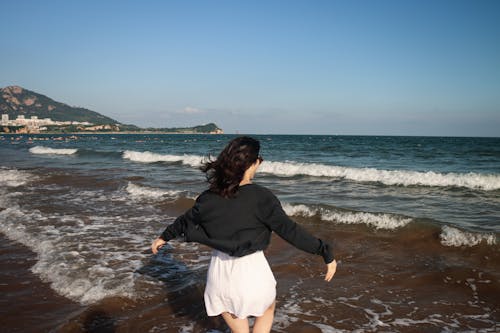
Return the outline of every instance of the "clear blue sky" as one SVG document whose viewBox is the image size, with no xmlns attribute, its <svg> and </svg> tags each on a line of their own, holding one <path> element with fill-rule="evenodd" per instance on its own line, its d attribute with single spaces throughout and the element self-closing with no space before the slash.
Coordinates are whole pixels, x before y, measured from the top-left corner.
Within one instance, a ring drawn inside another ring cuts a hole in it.
<svg viewBox="0 0 500 333">
<path fill-rule="evenodd" d="M 0 8 L 0 86 L 19 85 L 71 105 L 86 107 L 126 123 L 155 127 L 187 126 L 214 121 L 228 133 L 351 134 L 500 136 L 500 1 L 469 0 L 354 1 L 217 1 L 6 1 L 2 0 Z"/>
</svg>

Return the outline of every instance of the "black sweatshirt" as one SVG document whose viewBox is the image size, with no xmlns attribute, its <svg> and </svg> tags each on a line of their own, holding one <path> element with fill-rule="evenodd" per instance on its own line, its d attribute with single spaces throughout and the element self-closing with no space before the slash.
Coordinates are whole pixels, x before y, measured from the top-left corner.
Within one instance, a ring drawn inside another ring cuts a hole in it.
<svg viewBox="0 0 500 333">
<path fill-rule="evenodd" d="M 326 263 L 332 262 L 334 258 L 331 247 L 328 243 L 314 237 L 287 216 L 276 196 L 267 188 L 254 184 L 241 185 L 235 198 L 225 198 L 208 190 L 202 193 L 197 199 L 193 207 L 176 219 L 174 223 L 167 227 L 160 237 L 166 241 L 181 236 L 188 242 L 196 242 L 204 244 L 233 256 L 240 257 L 257 251 L 266 249 L 269 245 L 272 231 L 276 232 L 281 237 L 297 248 L 309 253 L 321 255 Z"/>
</svg>

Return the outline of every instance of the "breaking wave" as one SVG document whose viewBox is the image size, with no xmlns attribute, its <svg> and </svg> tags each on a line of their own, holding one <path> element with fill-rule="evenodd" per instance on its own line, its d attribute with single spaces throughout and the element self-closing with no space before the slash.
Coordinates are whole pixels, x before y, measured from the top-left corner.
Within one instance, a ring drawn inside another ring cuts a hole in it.
<svg viewBox="0 0 500 333">
<path fill-rule="evenodd" d="M 178 198 L 181 192 L 176 190 L 162 190 L 134 184 L 129 182 L 126 188 L 126 190 L 132 197 L 137 198 L 151 198 L 155 199 L 166 198 Z"/>
<path fill-rule="evenodd" d="M 381 170 L 373 168 L 363 168 L 347 167 L 310 163 L 302 163 L 290 161 L 286 162 L 267 161 L 259 167 L 259 172 L 270 174 L 282 177 L 290 177 L 302 175 L 317 177 L 327 177 L 343 179 L 359 182 L 378 182 L 387 185 L 410 186 L 449 187 L 462 187 L 490 191 L 500 189 L 500 175 L 492 174 L 464 173 L 443 173 L 432 171 L 423 172 L 419 171 L 401 170 Z M 203 157 L 198 155 L 190 155 L 186 154 L 182 155 L 160 154 L 147 151 L 143 152 L 131 151 L 128 150 L 123 152 L 123 158 L 142 163 L 154 163 L 159 162 L 180 163 L 194 167 L 199 167 L 203 161 Z"/>
<path fill-rule="evenodd" d="M 380 229 L 384 229 L 393 230 L 405 226 L 414 219 L 393 214 L 381 213 L 353 212 L 321 208 L 316 208 L 301 204 L 295 205 L 284 203 L 283 208 L 288 215 L 295 216 L 301 216 L 308 217 L 319 216 L 322 220 L 345 224 L 363 224 Z"/>
<path fill-rule="evenodd" d="M 411 185 L 445 187 L 451 186 L 485 190 L 496 190 L 500 189 L 500 175 L 494 175 L 471 173 L 442 173 L 431 171 L 425 172 L 401 170 L 380 170 L 373 168 L 358 168 L 309 163 L 287 162 L 277 162 L 267 161 L 260 166 L 261 172 L 287 177 L 302 175 L 321 177 L 329 177 L 338 178 L 362 182 L 378 182 L 388 185 L 392 185 L 413 186 Z"/>
<path fill-rule="evenodd" d="M 164 162 L 173 163 L 180 162 L 184 164 L 196 167 L 200 166 L 203 158 L 202 156 L 194 155 L 179 155 L 161 154 L 149 152 L 150 151 L 140 152 L 127 150 L 123 152 L 123 158 L 136 162 L 147 163 L 151 163 Z"/>
<path fill-rule="evenodd" d="M 36 146 L 31 148 L 30 147 L 29 151 L 34 154 L 44 154 L 65 155 L 70 155 L 75 154 L 78 150 L 78 149 L 58 148 L 53 148 L 40 146 Z"/>
<path fill-rule="evenodd" d="M 483 233 L 475 233 L 462 231 L 456 228 L 448 226 L 443 226 L 441 232 L 440 236 L 441 244 L 445 246 L 459 247 L 462 246 L 472 247 L 477 245 L 484 241 L 488 245 L 496 245 L 496 239 L 495 235 L 491 234 Z"/>
</svg>

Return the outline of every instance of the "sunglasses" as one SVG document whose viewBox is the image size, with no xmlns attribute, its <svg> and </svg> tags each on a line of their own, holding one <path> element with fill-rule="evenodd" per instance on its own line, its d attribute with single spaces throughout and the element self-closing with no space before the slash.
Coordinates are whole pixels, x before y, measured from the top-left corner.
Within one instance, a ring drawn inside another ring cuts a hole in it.
<svg viewBox="0 0 500 333">
<path fill-rule="evenodd" d="M 265 160 L 262 158 L 263 157 L 259 155 L 257 159 L 259 162 L 260 163 L 261 163 Z"/>
</svg>

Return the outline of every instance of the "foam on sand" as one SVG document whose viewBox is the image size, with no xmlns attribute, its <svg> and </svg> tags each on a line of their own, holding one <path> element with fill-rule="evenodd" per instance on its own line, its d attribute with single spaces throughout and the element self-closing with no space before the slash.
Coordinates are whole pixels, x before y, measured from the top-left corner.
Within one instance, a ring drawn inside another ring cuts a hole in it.
<svg viewBox="0 0 500 333">
<path fill-rule="evenodd" d="M 74 230 L 64 233 L 50 225 L 38 226 L 35 234 L 30 226 L 23 224 L 23 221 L 46 221 L 47 217 L 36 211 L 28 212 L 23 212 L 19 206 L 12 206 L 0 212 L 0 230 L 5 236 L 26 246 L 37 254 L 37 263 L 30 269 L 45 281 L 50 283 L 52 289 L 64 296 L 84 304 L 89 304 L 109 296 L 118 296 L 133 297 L 134 282 L 133 271 L 124 273 L 125 263 L 112 269 L 110 260 L 88 260 L 89 256 L 87 249 L 79 248 L 79 239 L 83 231 Z M 93 244 L 93 255 L 101 259 L 106 258 L 102 255 L 102 251 Z M 129 264 L 133 267 L 133 261 Z"/>
<path fill-rule="evenodd" d="M 29 149 L 29 151 L 33 154 L 42 154 L 63 155 L 70 155 L 75 154 L 78 150 L 78 149 L 58 148 L 53 148 L 40 146 L 36 146 Z"/>
<path fill-rule="evenodd" d="M 488 245 L 496 245 L 496 239 L 495 235 L 491 234 L 483 233 L 475 233 L 462 231 L 456 228 L 448 226 L 443 226 L 441 232 L 440 236 L 441 244 L 445 246 L 459 247 L 462 246 L 472 247 L 477 245 L 484 241 Z"/>
<path fill-rule="evenodd" d="M 10 239 L 24 245 L 36 253 L 36 264 L 30 269 L 44 281 L 50 283 L 51 288 L 59 294 L 82 304 L 91 304 L 107 297 L 145 298 L 164 289 L 161 282 L 147 274 L 138 274 L 150 261 L 149 243 L 165 226 L 165 221 L 174 219 L 149 205 L 129 198 L 132 194 L 148 198 L 161 196 L 159 200 L 175 192 L 162 191 L 131 184 L 128 190 L 123 188 L 115 191 L 82 191 L 78 188 L 56 193 L 50 198 L 41 198 L 39 202 L 67 202 L 70 207 L 92 207 L 83 213 L 65 209 L 48 212 L 39 210 L 23 199 L 23 192 L 11 192 L 9 187 L 0 187 L 0 232 Z M 189 243 L 179 256 L 186 267 L 193 268 L 206 265 L 209 255 L 200 255 L 201 250 Z M 30 192 L 34 189 L 26 186 L 15 190 Z M 172 261 L 171 265 L 177 266 L 177 261 Z"/>
<path fill-rule="evenodd" d="M 393 214 L 381 213 L 353 212 L 322 208 L 317 208 L 301 204 L 295 205 L 284 203 L 283 208 L 288 215 L 295 216 L 302 216 L 306 217 L 319 216 L 322 220 L 345 224 L 363 224 L 371 226 L 377 229 L 384 229 L 393 230 L 405 226 L 413 220 L 413 219 Z"/>
</svg>

